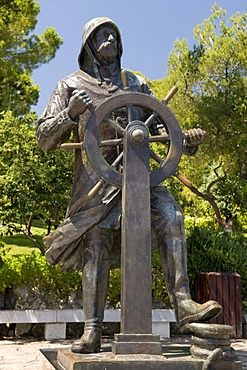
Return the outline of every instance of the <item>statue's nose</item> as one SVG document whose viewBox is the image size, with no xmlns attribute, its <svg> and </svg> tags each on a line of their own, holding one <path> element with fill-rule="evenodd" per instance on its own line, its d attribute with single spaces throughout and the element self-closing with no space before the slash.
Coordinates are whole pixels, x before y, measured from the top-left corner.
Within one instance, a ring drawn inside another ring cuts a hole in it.
<svg viewBox="0 0 247 370">
<path fill-rule="evenodd" d="M 114 41 L 114 36 L 111 34 L 109 34 L 108 39 L 108 41 Z"/>
</svg>

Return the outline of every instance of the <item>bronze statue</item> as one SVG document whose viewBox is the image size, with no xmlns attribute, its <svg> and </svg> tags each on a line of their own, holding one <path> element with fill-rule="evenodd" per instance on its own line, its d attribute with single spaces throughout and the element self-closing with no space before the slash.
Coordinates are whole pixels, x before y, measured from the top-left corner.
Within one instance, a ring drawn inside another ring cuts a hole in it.
<svg viewBox="0 0 247 370">
<path fill-rule="evenodd" d="M 83 306 L 85 318 L 85 325 L 83 337 L 72 344 L 72 352 L 83 353 L 97 352 L 100 350 L 101 330 L 107 293 L 109 269 L 120 265 L 120 243 L 121 191 L 107 183 L 94 198 L 90 199 L 87 195 L 99 178 L 88 161 L 86 155 L 76 149 L 75 155 L 74 180 L 72 192 L 65 220 L 60 227 L 43 240 L 48 249 L 46 255 L 48 261 L 52 264 L 61 263 L 65 271 L 72 269 L 83 269 Z M 124 86 L 121 75 L 122 42 L 119 29 L 113 21 L 106 17 L 99 17 L 88 22 L 84 28 L 81 48 L 78 59 L 80 69 L 58 83 L 39 122 L 37 130 L 37 139 L 42 150 L 47 151 L 58 148 L 73 134 L 74 142 L 83 142 L 85 124 L 90 116 L 90 109 L 92 105 L 96 108 L 107 98 L 122 93 Z M 177 322 L 182 332 L 186 331 L 188 323 L 205 321 L 221 313 L 221 306 L 213 300 L 200 305 L 191 299 L 186 262 L 186 251 L 183 216 L 179 206 L 167 189 L 163 185 L 151 188 L 151 226 L 155 242 L 153 248 L 158 247 L 168 291 L 176 313 Z M 198 146 L 204 141 L 205 132 L 200 129 L 193 129 L 188 131 L 184 145 L 184 154 L 195 155 Z M 153 95 L 146 81 L 141 77 L 127 70 L 128 87 L 130 91 Z M 104 147 L 103 154 L 113 161 L 116 156 L 115 149 Z M 105 139 L 112 138 L 112 133 L 104 126 L 102 134 Z M 124 124 L 125 117 L 123 112 L 119 111 L 114 114 Z M 157 130 L 157 125 L 153 124 L 153 130 Z"/>
</svg>

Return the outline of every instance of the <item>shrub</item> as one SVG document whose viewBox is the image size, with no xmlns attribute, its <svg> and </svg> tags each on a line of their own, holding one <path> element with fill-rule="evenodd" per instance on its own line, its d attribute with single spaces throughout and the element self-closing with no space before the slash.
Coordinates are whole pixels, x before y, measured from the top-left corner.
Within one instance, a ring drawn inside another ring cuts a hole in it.
<svg viewBox="0 0 247 370">
<path fill-rule="evenodd" d="M 152 255 L 152 293 L 153 301 L 156 302 L 161 302 L 163 303 L 165 308 L 172 308 L 169 296 L 167 290 L 161 265 L 159 254 L 158 252 L 154 252 Z"/>
<path fill-rule="evenodd" d="M 44 288 L 52 293 L 52 292 L 62 299 L 69 291 L 80 289 L 81 283 L 81 274 L 78 272 L 73 272 L 66 274 L 61 271 L 59 266 L 52 266 L 47 262 L 45 257 L 38 252 L 33 252 L 30 254 L 21 254 L 13 256 L 10 258 L 6 257 L 3 246 L 1 246 L 1 254 L 2 264 L 0 270 L 0 292 L 4 292 L 6 288 L 14 288 L 18 286 L 29 286 L 41 290 Z"/>
<path fill-rule="evenodd" d="M 12 288 L 28 286 L 33 290 L 39 291 L 43 290 L 49 292 L 49 295 L 58 297 L 64 299 L 73 291 L 81 290 L 81 273 L 77 271 L 66 273 L 62 272 L 59 265 L 51 266 L 47 261 L 45 257 L 38 252 L 33 252 L 30 254 L 23 254 L 15 255 L 10 258 L 6 256 L 6 249 L 3 244 L 0 247 L 0 253 L 2 262 L 0 265 L 0 292 L 4 292 L 8 288 Z M 165 305 L 169 307 L 169 301 L 159 260 L 159 256 L 155 253 L 152 259 L 153 263 L 152 272 L 153 279 L 152 286 L 152 292 L 154 300 L 160 302 L 165 302 Z M 107 297 L 108 303 L 111 307 L 119 307 L 121 298 L 121 273 L 120 269 L 110 270 L 110 277 L 108 295 Z"/>
<path fill-rule="evenodd" d="M 109 286 L 107 298 L 107 300 L 110 306 L 116 308 L 120 307 L 121 297 L 121 273 L 120 269 L 115 269 L 110 271 Z"/>
<path fill-rule="evenodd" d="M 238 273 L 241 277 L 242 297 L 243 301 L 247 302 L 247 238 L 242 234 L 230 234 L 224 231 L 216 230 L 211 230 L 204 228 L 194 227 L 189 230 L 187 240 L 188 262 L 188 269 L 192 294 L 195 293 L 195 286 L 194 286 L 196 274 L 199 272 L 211 272 L 234 273 Z"/>
<path fill-rule="evenodd" d="M 194 226 L 191 224 L 187 231 L 188 269 L 192 296 L 195 296 L 195 277 L 198 272 L 218 272 L 239 273 L 241 277 L 242 295 L 242 300 L 247 309 L 247 238 L 241 234 L 229 234 L 223 231 L 212 230 L 208 228 Z M 4 292 L 8 288 L 15 288 L 21 286 L 29 286 L 35 290 L 43 290 L 48 291 L 51 296 L 55 295 L 61 299 L 65 299 L 72 291 L 81 291 L 81 273 L 77 271 L 66 273 L 62 272 L 59 265 L 55 266 L 51 266 L 39 252 L 33 252 L 27 255 L 23 254 L 17 255 L 10 258 L 6 256 L 7 250 L 1 242 L 0 247 L 0 292 Z M 166 287 L 160 262 L 159 254 L 156 251 L 152 256 L 152 294 L 154 302 L 163 302 L 165 308 L 171 307 Z M 108 302 L 111 307 L 119 307 L 121 291 L 121 274 L 119 269 L 110 271 L 110 278 L 108 294 Z"/>
</svg>

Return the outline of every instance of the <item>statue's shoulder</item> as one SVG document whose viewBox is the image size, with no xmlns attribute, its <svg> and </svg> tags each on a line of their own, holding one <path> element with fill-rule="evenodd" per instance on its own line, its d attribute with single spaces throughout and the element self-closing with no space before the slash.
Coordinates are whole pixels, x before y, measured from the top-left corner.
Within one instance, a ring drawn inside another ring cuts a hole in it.
<svg viewBox="0 0 247 370">
<path fill-rule="evenodd" d="M 71 88 L 77 88 L 78 86 L 78 81 L 80 85 L 82 81 L 87 81 L 92 78 L 85 72 L 81 70 L 77 70 L 77 71 L 69 75 L 62 80 L 65 83 Z"/>
<path fill-rule="evenodd" d="M 146 92 L 149 87 L 147 82 L 144 77 L 134 72 L 127 70 L 126 70 L 128 78 L 128 82 L 129 86 L 132 91 Z"/>
</svg>

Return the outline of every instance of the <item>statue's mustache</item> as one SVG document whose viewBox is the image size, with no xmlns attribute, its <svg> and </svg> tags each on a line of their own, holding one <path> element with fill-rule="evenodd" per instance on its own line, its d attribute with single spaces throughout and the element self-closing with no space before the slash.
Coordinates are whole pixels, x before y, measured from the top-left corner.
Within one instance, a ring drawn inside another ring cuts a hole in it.
<svg viewBox="0 0 247 370">
<path fill-rule="evenodd" d="M 117 48 L 115 44 L 109 41 L 105 41 L 107 42 L 102 43 L 98 49 L 97 52 L 99 52 L 103 49 L 108 48 L 112 48 L 117 51 Z"/>
</svg>

